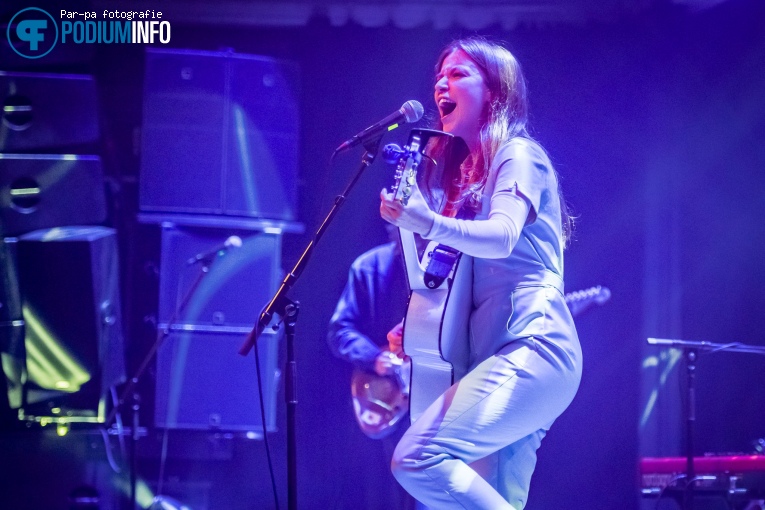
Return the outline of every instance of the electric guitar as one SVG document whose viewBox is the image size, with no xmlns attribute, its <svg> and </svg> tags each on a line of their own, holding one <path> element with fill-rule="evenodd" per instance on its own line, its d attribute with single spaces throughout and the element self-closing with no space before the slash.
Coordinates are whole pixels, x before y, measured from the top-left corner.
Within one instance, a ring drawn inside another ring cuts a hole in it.
<svg viewBox="0 0 765 510">
<path fill-rule="evenodd" d="M 357 420 L 363 431 L 371 437 L 383 437 L 391 428 L 386 422 L 391 419 L 395 423 L 409 410 L 410 419 L 413 423 L 431 403 L 466 372 L 469 351 L 468 324 L 472 302 L 472 259 L 449 247 L 436 243 L 429 243 L 423 252 L 419 252 L 414 233 L 399 228 L 401 245 L 410 292 L 404 323 L 403 346 L 408 358 L 408 367 L 400 367 L 393 377 L 375 380 L 376 374 L 356 373 L 351 387 Z M 455 137 L 445 132 L 426 129 L 413 129 L 403 151 L 396 146 L 385 146 L 386 160 L 398 161 L 392 190 L 394 199 L 406 204 L 414 189 L 418 169 L 427 141 L 434 136 Z M 416 381 L 416 388 L 410 392 L 404 374 L 409 374 L 408 381 Z M 396 395 L 388 401 L 383 395 Z"/>
<path fill-rule="evenodd" d="M 415 236 L 411 231 L 399 229 L 402 251 L 410 293 L 404 320 L 403 349 L 409 358 L 410 372 L 409 417 L 412 423 L 449 387 L 466 373 L 469 356 L 468 327 L 472 300 L 472 259 L 449 247 L 435 242 L 430 242 L 422 254 L 418 251 Z M 399 160 L 392 189 L 394 199 L 406 204 L 412 194 L 416 181 L 418 167 L 422 159 L 425 146 L 429 138 L 435 136 L 453 136 L 446 133 L 434 130 L 416 129 L 411 131 L 409 140 Z"/>
<path fill-rule="evenodd" d="M 565 300 L 573 317 L 577 316 L 583 312 L 593 304 L 602 305 L 610 299 L 611 295 L 611 291 L 606 287 L 599 285 L 586 289 L 572 292 L 565 295 Z"/>
</svg>

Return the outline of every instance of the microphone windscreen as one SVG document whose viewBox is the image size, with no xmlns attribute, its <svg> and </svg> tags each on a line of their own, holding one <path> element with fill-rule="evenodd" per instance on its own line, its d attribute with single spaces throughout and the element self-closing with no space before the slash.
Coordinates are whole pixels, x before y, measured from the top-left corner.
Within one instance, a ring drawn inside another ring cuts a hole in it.
<svg viewBox="0 0 765 510">
<path fill-rule="evenodd" d="M 401 110 L 404 115 L 406 119 L 407 123 L 411 123 L 419 121 L 422 117 L 424 113 L 424 109 L 422 105 L 419 101 L 414 100 L 410 100 L 403 104 Z"/>
</svg>

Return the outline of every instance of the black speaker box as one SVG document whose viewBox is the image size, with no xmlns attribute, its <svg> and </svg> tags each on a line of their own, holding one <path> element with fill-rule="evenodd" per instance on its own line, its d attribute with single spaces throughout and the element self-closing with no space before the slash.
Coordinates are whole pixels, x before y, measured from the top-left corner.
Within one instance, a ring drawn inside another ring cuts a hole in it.
<svg viewBox="0 0 765 510">
<path fill-rule="evenodd" d="M 15 321 L 23 320 L 22 311 L 21 299 L 18 287 L 18 277 L 16 265 L 15 248 L 15 239 L 0 239 L 0 326 L 4 326 L 9 325 Z M 7 342 L 0 340 L 0 351 L 7 352 L 9 345 Z M 0 337 L 1 340 L 6 337 Z"/>
<path fill-rule="evenodd" d="M 160 332 L 169 325 L 171 334 L 163 340 L 157 355 L 157 372 L 155 420 L 157 426 L 182 429 L 207 429 L 264 431 L 257 401 L 257 380 L 254 360 L 238 356 L 238 349 L 256 322 L 261 309 L 272 296 L 281 279 L 281 234 L 214 228 L 175 227 L 165 224 L 162 231 L 159 314 Z M 274 428 L 278 343 L 272 331 L 259 340 L 259 352 L 267 414 L 266 430 Z M 211 255 L 206 266 L 201 262 L 188 262 L 204 252 Z M 227 239 L 237 240 L 225 251 L 214 251 L 226 244 Z"/>
<path fill-rule="evenodd" d="M 201 276 L 197 287 L 191 295 L 185 308 L 176 317 L 175 323 L 202 326 L 254 326 L 262 308 L 272 296 L 281 280 L 281 235 L 261 232 L 199 228 L 165 227 L 162 231 L 160 273 L 159 323 L 167 323 L 174 315 L 186 296 Z M 235 234 L 241 242 L 241 247 L 232 247 L 221 256 L 215 257 L 207 272 L 203 273 L 200 264 L 188 264 L 189 259 L 224 245 L 227 239 Z"/>
<path fill-rule="evenodd" d="M 0 391 L 5 392 L 0 398 L 0 413 L 10 416 L 10 407 L 17 408 L 21 406 L 24 368 L 24 325 L 21 300 L 19 289 L 15 249 L 16 239 L 0 239 L 0 357 L 2 361 L 2 370 L 0 374 L 4 374 L 3 380 L 0 384 Z"/>
<path fill-rule="evenodd" d="M 189 213 L 277 219 L 291 221 L 295 219 L 299 124 L 298 117 L 297 67 L 293 64 L 271 58 L 231 53 L 149 49 L 146 58 L 139 203 L 141 210 L 148 212 Z"/>
<path fill-rule="evenodd" d="M 93 77 L 85 75 L 36 73 L 17 73 L 0 71 L 0 100 L 2 104 L 0 130 L 0 152 L 26 151 L 51 152 L 72 152 L 61 150 L 87 146 L 97 142 L 99 135 L 96 86 Z"/>
<path fill-rule="evenodd" d="M 0 235 L 13 236 L 36 230 L 59 226 L 98 224 L 105 222 L 106 216 L 105 190 L 100 157 L 94 156 L 56 155 L 38 154 L 0 154 Z"/>
<path fill-rule="evenodd" d="M 67 417 L 73 421 L 103 421 L 109 388 L 124 380 L 124 356 L 120 309 L 117 241 L 115 230 L 104 227 L 63 227 L 31 232 L 20 237 L 17 244 L 17 257 L 26 328 L 25 346 L 27 379 L 24 389 L 23 411 L 27 417 L 54 416 Z"/>
<path fill-rule="evenodd" d="M 238 350 L 249 331 L 246 327 L 214 330 L 174 331 L 163 342 L 157 354 L 157 371 L 155 413 L 156 426 L 170 429 L 248 431 L 262 434 L 264 430 L 258 400 L 258 383 L 254 356 L 241 357 Z M 263 388 L 267 432 L 275 430 L 276 414 L 276 398 L 279 375 L 277 366 L 278 336 L 274 331 L 268 330 L 258 340 L 258 350 Z"/>
</svg>

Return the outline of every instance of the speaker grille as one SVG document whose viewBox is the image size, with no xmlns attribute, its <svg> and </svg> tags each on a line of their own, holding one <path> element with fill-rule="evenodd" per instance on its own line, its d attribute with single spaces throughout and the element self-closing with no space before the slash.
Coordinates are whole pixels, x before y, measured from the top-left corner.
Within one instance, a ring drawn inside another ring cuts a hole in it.
<svg viewBox="0 0 765 510">
<path fill-rule="evenodd" d="M 297 69 L 293 64 L 265 57 L 227 53 L 152 49 L 147 51 L 140 185 L 140 208 L 147 212 L 210 214 L 292 221 L 295 217 L 299 123 L 298 118 Z"/>
</svg>

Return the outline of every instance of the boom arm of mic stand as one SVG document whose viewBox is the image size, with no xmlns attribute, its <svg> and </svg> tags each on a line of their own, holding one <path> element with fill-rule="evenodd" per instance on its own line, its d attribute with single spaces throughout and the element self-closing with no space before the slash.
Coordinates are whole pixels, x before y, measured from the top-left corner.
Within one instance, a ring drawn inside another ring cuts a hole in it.
<svg viewBox="0 0 765 510">
<path fill-rule="evenodd" d="M 315 246 L 323 235 L 334 217 L 350 192 L 361 176 L 364 170 L 373 163 L 379 148 L 382 135 L 364 144 L 366 151 L 362 158 L 361 164 L 357 172 L 346 187 L 342 194 L 336 197 L 333 205 L 314 236 L 314 238 L 308 245 L 292 270 L 287 275 L 274 296 L 261 313 L 257 323 L 245 340 L 239 350 L 239 354 L 244 356 L 248 355 L 265 328 L 272 320 L 274 312 L 284 318 L 286 306 L 295 303 L 287 297 L 287 293 L 298 279 L 308 262 Z"/>
<path fill-rule="evenodd" d="M 122 394 L 110 412 L 105 421 L 105 427 L 108 428 L 125 402 L 128 395 L 133 395 L 133 401 L 131 406 L 133 417 L 131 428 L 130 473 L 130 494 L 131 508 L 136 508 L 137 461 L 136 452 L 136 444 L 138 440 L 139 407 L 140 399 L 135 391 L 142 376 L 155 356 L 160 346 L 169 336 L 180 315 L 185 309 L 207 273 L 209 272 L 211 261 L 202 261 L 202 267 L 198 275 L 169 320 L 162 332 L 158 337 L 143 360 L 139 368 L 123 389 Z"/>
<path fill-rule="evenodd" d="M 360 177 L 364 169 L 371 165 L 379 148 L 380 137 L 372 142 L 365 144 L 366 151 L 359 169 L 342 194 L 337 196 L 333 205 L 315 235 L 292 270 L 286 276 L 277 292 L 261 313 L 256 325 L 247 337 L 239 350 L 239 354 L 246 355 L 252 349 L 265 328 L 272 320 L 274 313 L 279 314 L 285 324 L 287 349 L 287 364 L 285 390 L 287 401 L 287 460 L 288 482 L 288 510 L 297 510 L 297 476 L 295 420 L 297 399 L 296 394 L 296 366 L 293 347 L 294 328 L 297 318 L 297 304 L 288 298 L 287 294 L 307 264 L 315 246 L 324 233 L 348 194 Z"/>
<path fill-rule="evenodd" d="M 675 339 L 651 338 L 647 338 L 647 344 L 652 345 L 671 347 L 681 349 L 696 349 L 702 352 L 705 351 L 716 352 L 725 351 L 758 354 L 765 355 L 765 346 L 758 346 L 745 344 L 738 342 L 732 342 L 724 344 L 705 341 L 695 341 Z"/>
<path fill-rule="evenodd" d="M 296 265 L 292 272 L 288 273 L 277 292 L 269 303 L 263 310 L 260 315 L 257 323 L 253 329 L 248 335 L 244 342 L 238 351 L 240 355 L 246 356 L 254 346 L 257 340 L 265 329 L 271 322 L 274 314 L 278 314 L 281 318 L 285 316 L 287 307 L 295 303 L 286 295 L 296 280 L 299 273 L 295 273 L 296 270 L 302 271 L 302 267 L 300 268 Z M 307 259 L 310 254 L 307 249 L 300 260 Z"/>
</svg>

